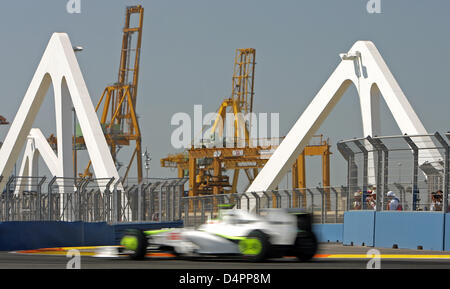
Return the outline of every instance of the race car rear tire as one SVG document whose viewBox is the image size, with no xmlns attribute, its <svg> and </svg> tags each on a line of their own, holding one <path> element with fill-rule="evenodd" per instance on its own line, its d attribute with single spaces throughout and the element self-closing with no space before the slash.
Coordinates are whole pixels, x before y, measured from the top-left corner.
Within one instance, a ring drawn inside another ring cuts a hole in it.
<svg viewBox="0 0 450 289">
<path fill-rule="evenodd" d="M 245 260 L 253 262 L 260 262 L 264 261 L 268 257 L 270 249 L 270 245 L 269 238 L 261 231 L 257 230 L 250 232 L 246 239 L 239 242 L 239 248 Z"/>
<path fill-rule="evenodd" d="M 125 248 L 125 249 L 130 251 L 133 252 L 129 255 L 131 259 L 137 260 L 141 260 L 145 258 L 147 251 L 148 242 L 146 237 L 142 231 L 132 229 L 134 230 L 128 230 L 122 238 L 121 243 Z"/>
<path fill-rule="evenodd" d="M 296 256 L 298 260 L 303 262 L 308 261 L 312 259 L 316 253 L 318 248 L 318 243 L 316 238 L 313 232 L 300 232 L 297 236 L 294 247 L 295 256 Z"/>
</svg>

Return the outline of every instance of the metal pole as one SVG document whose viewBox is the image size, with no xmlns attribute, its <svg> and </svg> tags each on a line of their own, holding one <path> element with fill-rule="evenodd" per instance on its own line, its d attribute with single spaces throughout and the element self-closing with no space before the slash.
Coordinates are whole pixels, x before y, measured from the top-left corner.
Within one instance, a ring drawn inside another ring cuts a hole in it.
<svg viewBox="0 0 450 289">
<path fill-rule="evenodd" d="M 140 223 L 142 220 L 142 188 L 144 184 L 142 182 L 138 187 L 138 214 L 137 218 Z"/>
<path fill-rule="evenodd" d="M 111 186 L 115 179 L 113 176 L 108 183 L 107 183 L 105 191 L 103 195 L 104 211 L 104 218 L 106 222 L 109 222 L 111 219 L 110 213 L 111 211 Z"/>
<path fill-rule="evenodd" d="M 42 177 L 41 181 L 38 184 L 37 191 L 38 197 L 37 195 L 38 201 L 38 220 L 40 221 L 42 220 L 41 203 L 42 186 L 44 183 L 46 179 L 46 177 Z"/>
<path fill-rule="evenodd" d="M 335 223 L 339 222 L 338 221 L 338 194 L 337 190 L 333 187 L 331 189 L 335 194 Z"/>
<path fill-rule="evenodd" d="M 288 191 L 289 190 L 284 190 L 285 193 L 288 197 L 288 208 L 291 208 L 291 196 Z M 296 188 L 295 190 L 297 190 Z"/>
<path fill-rule="evenodd" d="M 444 149 L 444 174 L 443 195 L 443 213 L 447 213 L 448 211 L 448 201 L 449 187 L 450 159 L 450 148 L 448 144 L 447 143 L 437 131 L 435 134 L 436 139 L 443 145 Z M 446 134 L 447 137 L 450 141 L 450 135 Z"/>
<path fill-rule="evenodd" d="M 119 222 L 119 204 L 118 191 L 117 189 L 120 182 L 120 180 L 114 184 L 112 199 L 113 200 L 112 209 L 112 221 L 116 223 Z"/>
<path fill-rule="evenodd" d="M 412 210 L 415 211 L 417 210 L 417 206 L 418 186 L 418 171 L 419 163 L 418 165 L 419 159 L 419 151 L 418 147 L 410 137 L 406 136 L 404 138 L 405 140 L 413 151 L 413 184 L 412 189 L 413 203 Z"/>
<path fill-rule="evenodd" d="M 384 193 L 382 188 L 381 187 L 381 183 L 382 183 L 381 179 L 382 173 L 382 155 L 383 153 L 377 142 L 372 138 L 369 136 L 366 138 L 369 142 L 374 148 L 377 153 L 377 163 L 376 168 L 377 166 L 376 183 L 377 196 L 376 201 L 376 211 L 381 211 L 383 205 L 382 201 Z"/>
<path fill-rule="evenodd" d="M 57 178 L 56 176 L 49 182 L 48 187 L 48 220 L 51 220 L 52 218 L 52 196 L 51 198 L 52 192 L 52 187 Z"/>
<path fill-rule="evenodd" d="M 260 198 L 258 194 L 254 192 L 251 192 L 251 194 L 255 197 L 256 205 L 256 214 L 259 215 L 260 209 Z"/>
<path fill-rule="evenodd" d="M 316 188 L 319 192 L 321 195 L 322 200 L 321 203 L 322 208 L 321 209 L 321 220 L 322 224 L 325 223 L 326 217 L 326 208 L 325 210 L 326 202 L 325 193 L 323 189 L 324 188 L 317 187 Z"/>
<path fill-rule="evenodd" d="M 201 200 L 202 205 L 201 208 L 201 222 L 202 224 L 205 223 L 205 198 L 202 197 Z"/>
<path fill-rule="evenodd" d="M 162 189 L 165 184 L 161 186 L 159 191 L 158 194 L 158 221 L 162 222 Z"/>
<path fill-rule="evenodd" d="M 367 192 L 368 188 L 368 151 L 362 143 L 359 140 L 355 140 L 353 141 L 363 154 L 363 192 Z"/>
<path fill-rule="evenodd" d="M 311 190 L 310 189 L 306 189 L 306 190 L 311 196 L 311 211 L 313 215 L 314 213 L 314 196 Z"/>
<path fill-rule="evenodd" d="M 10 207 L 11 207 L 10 203 L 10 199 L 11 185 L 14 181 L 15 180 L 15 176 L 11 176 L 8 181 L 6 185 L 6 191 L 5 189 L 6 195 L 6 204 L 5 208 L 6 216 L 6 221 L 10 221 Z"/>
</svg>

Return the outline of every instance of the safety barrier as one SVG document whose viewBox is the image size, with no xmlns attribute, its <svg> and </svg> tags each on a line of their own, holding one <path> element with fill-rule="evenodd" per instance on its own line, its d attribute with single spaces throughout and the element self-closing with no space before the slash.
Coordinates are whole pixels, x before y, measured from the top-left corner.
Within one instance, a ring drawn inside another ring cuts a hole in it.
<svg viewBox="0 0 450 289">
<path fill-rule="evenodd" d="M 313 230 L 321 243 L 334 242 L 341 242 L 345 245 L 365 246 L 385 248 L 391 248 L 395 246 L 399 248 L 450 251 L 450 214 L 445 214 L 434 212 L 387 212 L 352 211 L 346 212 L 344 224 L 313 224 Z M 123 233 L 128 229 L 135 229 L 148 230 L 166 228 L 184 227 L 183 221 L 169 222 L 123 223 L 110 225 L 106 223 L 66 222 L 46 221 L 16 222 L 0 222 L 0 251 L 23 250 L 54 247 L 89 246 L 118 245 Z"/>
<path fill-rule="evenodd" d="M 183 221 L 169 222 L 128 223 L 110 225 L 104 222 L 98 223 L 76 222 L 42 221 L 21 221 L 17 222 L 14 221 L 10 222 L 0 222 L 0 251 L 25 250 L 55 247 L 91 246 L 118 245 L 123 232 L 129 229 L 139 229 L 146 230 L 166 228 L 183 227 Z"/>
<path fill-rule="evenodd" d="M 401 248 L 416 249 L 421 248 L 425 250 L 444 250 L 443 244 L 444 238 L 444 214 L 436 212 L 377 212 L 375 219 L 375 247 L 382 247 L 391 248 L 394 246 Z"/>
<path fill-rule="evenodd" d="M 375 211 L 349 211 L 344 213 L 343 240 L 343 245 L 357 245 L 374 246 L 374 237 L 375 215 Z"/>
<path fill-rule="evenodd" d="M 313 231 L 315 234 L 318 241 L 322 243 L 335 243 L 333 242 L 339 243 L 343 242 L 343 229 L 344 225 L 342 224 L 313 224 Z"/>
<path fill-rule="evenodd" d="M 383 248 L 418 249 L 429 250 L 450 251 L 450 214 L 444 214 L 441 212 L 413 212 L 387 211 L 383 212 L 359 211 L 350 211 L 345 213 L 343 228 L 343 245 L 362 245 Z"/>
<path fill-rule="evenodd" d="M 444 250 L 446 251 L 450 251 L 450 214 L 446 214 L 444 220 Z"/>
</svg>

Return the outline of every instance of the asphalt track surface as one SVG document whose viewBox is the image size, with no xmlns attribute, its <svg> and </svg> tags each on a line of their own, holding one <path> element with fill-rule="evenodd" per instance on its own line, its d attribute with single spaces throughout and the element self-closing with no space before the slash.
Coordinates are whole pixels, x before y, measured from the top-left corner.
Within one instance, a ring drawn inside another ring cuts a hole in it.
<svg viewBox="0 0 450 289">
<path fill-rule="evenodd" d="M 141 261 L 133 261 L 125 257 L 115 258 L 100 258 L 91 256 L 92 251 L 81 255 L 81 269 L 366 269 L 369 259 L 366 254 L 372 247 L 358 247 L 344 246 L 340 244 L 322 244 L 316 258 L 309 262 L 302 263 L 293 258 L 286 258 L 274 259 L 261 263 L 253 263 L 231 258 L 205 258 L 190 260 L 180 260 L 165 256 L 153 256 Z M 450 252 L 395 249 L 377 249 L 381 252 L 380 269 L 450 269 Z M 17 252 L 0 252 L 0 269 L 65 269 L 69 259 L 64 251 L 56 255 L 23 253 Z"/>
</svg>

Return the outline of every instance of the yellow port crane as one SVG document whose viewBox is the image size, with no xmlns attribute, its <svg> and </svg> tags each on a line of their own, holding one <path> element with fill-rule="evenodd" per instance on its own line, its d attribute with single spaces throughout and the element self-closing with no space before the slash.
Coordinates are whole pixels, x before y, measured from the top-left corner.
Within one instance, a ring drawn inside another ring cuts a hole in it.
<svg viewBox="0 0 450 289">
<path fill-rule="evenodd" d="M 231 191 L 236 191 L 237 184 L 240 168 L 237 166 L 240 160 L 244 161 L 243 155 L 233 155 L 232 150 L 226 148 L 208 149 L 191 147 L 188 152 L 184 153 L 169 155 L 168 157 L 161 159 L 161 167 L 178 168 L 178 177 L 185 177 L 187 169 L 189 171 L 190 187 L 190 195 L 196 195 L 199 193 L 215 193 L 224 192 L 224 187 L 231 187 Z M 234 131 L 233 146 L 238 147 L 244 140 L 244 151 L 249 142 L 249 131 L 246 123 L 238 116 L 240 113 L 244 114 L 251 113 L 253 108 L 255 60 L 256 50 L 252 48 L 236 49 L 232 81 L 232 90 L 231 97 L 224 100 L 221 104 L 217 112 L 218 117 L 216 119 L 211 130 L 211 135 L 217 135 L 221 140 L 223 137 L 223 130 L 227 115 L 230 111 L 234 116 Z M 233 184 L 229 184 L 228 176 L 222 174 L 222 170 L 234 169 Z M 213 162 L 212 157 L 216 150 L 223 150 L 225 159 L 221 158 L 216 158 Z M 256 158 L 255 150 L 251 149 L 251 158 Z M 256 160 L 258 167 L 261 167 L 261 160 Z M 227 167 L 220 168 L 222 163 L 226 163 Z M 248 168 L 243 168 L 249 177 Z M 242 132 L 245 134 L 242 140 Z"/>
<path fill-rule="evenodd" d="M 251 183 L 260 170 L 265 164 L 277 146 L 275 145 L 250 147 L 249 126 L 237 114 L 253 113 L 255 59 L 256 51 L 252 48 L 236 49 L 232 82 L 233 84 L 231 97 L 224 100 L 217 111 L 218 116 L 211 129 L 211 135 L 219 138 L 219 144 L 222 137 L 227 114 L 231 112 L 234 116 L 234 142 L 233 147 L 218 147 L 207 140 L 205 144 L 210 144 L 200 148 L 193 147 L 182 153 L 168 155 L 166 158 L 161 159 L 161 167 L 178 169 L 178 177 L 189 176 L 189 196 L 195 196 L 205 194 L 234 193 L 237 189 L 239 171 L 243 170 Z M 292 189 L 298 189 L 303 198 L 302 204 L 297 203 L 297 192 L 294 192 L 294 206 L 306 206 L 306 199 L 305 156 L 322 155 L 322 174 L 324 186 L 329 186 L 330 171 L 329 164 L 330 146 L 328 141 L 323 139 L 322 135 L 313 137 L 320 138 L 319 143 L 307 145 L 292 168 Z M 233 178 L 231 185 L 228 177 L 223 173 L 228 170 L 234 170 Z M 325 189 L 328 199 L 329 197 L 329 189 Z M 213 138 L 212 143 L 217 144 L 217 140 Z"/>
<path fill-rule="evenodd" d="M 96 107 L 96 113 L 103 103 L 103 107 L 100 122 L 102 127 L 113 158 L 117 167 L 121 166 L 117 159 L 117 153 L 122 146 L 127 146 L 131 145 L 131 141 L 135 141 L 135 147 L 125 171 L 122 177 L 122 182 L 126 179 L 135 157 L 137 161 L 137 176 L 139 184 L 142 180 L 141 136 L 136 110 L 137 95 L 139 75 L 139 67 L 142 37 L 144 13 L 144 8 L 140 5 L 135 6 L 126 7 L 125 24 L 123 31 L 123 35 L 118 81 L 112 85 L 106 87 Z M 84 148 L 84 140 L 81 132 L 77 128 L 76 146 Z M 90 160 L 82 176 L 91 176 L 90 170 L 91 162 Z M 132 16 L 137 16 L 137 26 L 132 27 Z M 76 149 L 75 152 L 75 158 L 76 160 Z"/>
</svg>

